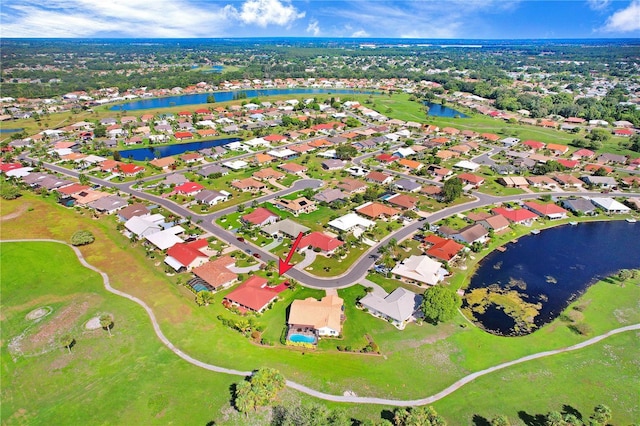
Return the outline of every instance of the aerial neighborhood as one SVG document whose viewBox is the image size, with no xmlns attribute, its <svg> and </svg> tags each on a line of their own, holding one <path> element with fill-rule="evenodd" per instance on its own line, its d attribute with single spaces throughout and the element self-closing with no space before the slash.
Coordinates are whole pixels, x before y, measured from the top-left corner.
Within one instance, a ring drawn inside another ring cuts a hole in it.
<svg viewBox="0 0 640 426">
<path fill-rule="evenodd" d="M 581 271 L 593 260 L 565 259 L 555 244 L 586 238 L 588 234 L 627 236 L 614 253 L 633 253 L 640 205 L 640 83 L 622 72 L 627 65 L 622 59 L 611 66 L 617 70 L 582 68 L 578 61 L 547 61 L 542 53 L 530 56 L 531 65 L 512 63 L 499 75 L 511 85 L 489 91 L 493 69 L 471 73 L 456 54 L 453 61 L 413 60 L 401 48 L 390 56 L 379 46 L 361 45 L 351 54 L 328 60 L 320 53 L 315 61 L 328 61 L 323 74 L 305 57 L 302 76 L 243 77 L 234 71 L 199 75 L 201 82 L 167 88 L 117 85 L 42 97 L 19 95 L 24 80 L 16 75 L 28 65 L 11 62 L 3 73 L 15 95 L 0 98 L 2 129 L 16 129 L 2 140 L 0 167 L 4 207 L 24 201 L 24 214 L 44 202 L 60 216 L 107 229 L 110 243 L 150 275 L 114 285 L 159 314 L 162 341 L 175 339 L 174 352 L 232 372 L 256 368 L 249 363 L 265 357 L 265 364 L 285 370 L 288 377 L 329 394 L 343 392 L 344 402 L 358 402 L 358 396 L 385 396 L 381 386 L 368 387 L 375 368 L 401 370 L 389 397 L 415 400 L 424 394 L 403 388 L 412 376 L 405 363 L 425 363 L 420 379 L 444 374 L 436 385 L 449 385 L 466 374 L 512 360 L 507 340 L 530 335 L 537 353 L 561 347 L 543 340 L 562 324 L 557 341 L 575 344 L 614 328 L 587 322 L 598 315 L 581 297 L 597 277 L 625 275 L 621 282 L 632 283 L 633 262 L 594 272 L 560 297 L 552 292 L 565 284 L 565 270 Z M 527 242 L 539 245 L 527 261 L 564 262 L 557 270 L 542 272 L 540 264 L 510 264 L 509 256 Z M 230 54 L 209 66 L 245 67 L 261 58 L 241 59 Z M 483 351 L 496 344 L 486 363 L 469 364 L 462 352 Z M 634 307 L 623 306 L 614 313 L 619 328 L 632 323 Z M 410 69 L 412 74 L 369 75 L 367 67 Z M 619 285 L 626 296 L 588 296 L 634 300 L 634 285 Z M 16 224 L 5 222 L 2 240 L 16 239 Z M 616 112 L 596 118 L 591 112 L 602 102 Z M 321 366 L 306 380 L 302 358 Z M 146 72 L 165 72 L 165 66 L 150 57 Z M 84 345 L 80 335 L 63 346 L 71 353 Z M 369 362 L 363 379 L 349 382 L 349 375 Z M 598 245 L 585 242 L 583 255 L 596 255 Z M 55 67 L 76 62 L 60 54 Z M 101 327 L 118 337 L 118 317 L 114 325 Z M 100 255 L 86 250 L 86 258 L 101 263 Z M 234 362 L 235 350 L 247 360 Z M 544 240 L 558 230 L 562 236 Z M 182 335 L 190 327 L 194 337 Z"/>
</svg>

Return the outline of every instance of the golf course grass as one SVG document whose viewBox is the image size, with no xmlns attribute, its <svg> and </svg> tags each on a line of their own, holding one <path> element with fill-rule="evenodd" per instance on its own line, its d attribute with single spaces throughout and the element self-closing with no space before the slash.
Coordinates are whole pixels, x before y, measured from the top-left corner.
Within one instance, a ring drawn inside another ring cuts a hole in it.
<svg viewBox="0 0 640 426">
<path fill-rule="evenodd" d="M 21 211 L 21 215 L 2 223 L 1 238 L 51 238 L 67 241 L 77 229 L 90 229 L 97 241 L 81 249 L 88 262 L 107 273 L 114 287 L 143 299 L 154 311 L 166 336 L 181 350 L 201 361 L 245 371 L 267 365 L 279 369 L 287 378 L 325 392 L 340 394 L 349 389 L 359 395 L 411 400 L 435 394 L 466 374 L 529 354 L 569 346 L 587 339 L 570 330 L 561 319 L 528 336 L 513 338 L 493 336 L 472 326 L 461 316 L 440 326 L 410 324 L 404 332 L 354 307 L 355 300 L 365 294 L 363 287 L 355 286 L 338 292 L 345 301 L 346 315 L 342 340 L 322 340 L 319 350 L 304 353 L 281 346 L 276 338 L 283 328 L 290 300 L 322 294 L 302 288 L 285 292 L 282 300 L 255 321 L 265 326 L 264 336 L 275 345 L 271 347 L 257 346 L 237 332 L 223 326 L 216 316 L 234 316 L 220 305 L 221 293 L 208 307 L 196 307 L 192 293 L 174 283 L 185 277 L 167 276 L 141 249 L 116 232 L 114 218 L 95 219 L 55 204 L 52 200 L 26 193 L 21 199 L 0 204 L 0 216 Z M 193 421 L 198 424 L 223 417 L 220 411 L 228 407 L 230 385 L 240 378 L 204 371 L 185 363 L 162 346 L 154 335 L 148 317 L 139 306 L 104 291 L 98 275 L 80 266 L 70 248 L 54 243 L 2 243 L 2 420 L 3 424 L 56 423 L 52 420 L 64 415 L 75 423 L 144 424 Z M 640 416 L 635 390 L 639 372 L 633 356 L 620 355 L 638 353 L 634 333 L 616 336 L 587 349 L 519 365 L 484 377 L 438 402 L 435 407 L 453 424 L 469 424 L 469 415 L 491 416 L 498 411 L 516 419 L 518 410 L 536 411 L 556 409 L 552 402 L 574 404 L 584 413 L 601 401 L 612 408 L 616 422 L 629 423 Z M 637 280 L 622 286 L 615 280 L 594 284 L 580 300 L 582 321 L 590 325 L 595 335 L 640 321 L 637 305 L 640 294 Z M 39 356 L 13 356 L 8 345 L 18 335 L 38 332 L 38 328 L 50 324 L 70 306 L 87 307 L 64 315 L 64 326 L 48 328 L 75 336 L 71 355 L 59 343 Z M 114 316 L 113 338 L 103 329 L 84 331 L 85 322 L 103 312 Z M 350 345 L 355 351 L 366 345 L 365 333 L 379 345 L 382 355 L 349 354 L 336 351 L 336 345 Z M 349 407 L 361 417 L 379 418 L 380 406 Z M 52 312 L 35 325 L 25 319 L 28 313 L 44 306 Z M 486 397 L 487 389 L 499 389 L 503 396 Z M 601 356 L 604 350 L 612 354 L 608 359 Z M 540 382 L 554 385 L 528 386 Z"/>
</svg>

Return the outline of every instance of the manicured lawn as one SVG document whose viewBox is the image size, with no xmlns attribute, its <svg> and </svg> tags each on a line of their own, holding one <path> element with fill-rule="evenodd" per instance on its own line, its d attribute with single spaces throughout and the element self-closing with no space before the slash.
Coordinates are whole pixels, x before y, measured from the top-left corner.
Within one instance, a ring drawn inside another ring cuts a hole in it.
<svg viewBox="0 0 640 426">
<path fill-rule="evenodd" d="M 392 398 L 417 398 L 436 393 L 468 373 L 529 354 L 570 345 L 583 340 L 559 320 L 528 336 L 511 338 L 493 336 L 469 325 L 461 316 L 444 325 L 411 325 L 402 331 L 355 308 L 353 302 L 363 290 L 358 285 L 339 292 L 346 302 L 345 342 L 352 342 L 355 349 L 366 331 L 380 347 L 384 356 L 343 354 L 331 349 L 339 343 L 326 340 L 317 351 L 304 353 L 280 347 L 266 348 L 254 345 L 239 333 L 223 326 L 216 316 L 225 311 L 219 303 L 222 293 L 217 295 L 215 304 L 200 308 L 195 306 L 192 293 L 174 284 L 178 277 L 169 277 L 145 258 L 143 250 L 115 232 L 115 219 L 107 217 L 97 221 L 37 196 L 26 194 L 19 201 L 0 203 L 0 214 L 15 209 L 14 203 L 29 203 L 33 209 L 13 220 L 4 222 L 0 230 L 2 238 L 32 237 L 66 239 L 77 229 L 87 228 L 96 234 L 96 242 L 82 249 L 89 261 L 109 274 L 115 287 L 145 300 L 153 309 L 165 334 L 181 350 L 202 361 L 243 370 L 266 366 L 278 368 L 287 378 L 336 395 L 352 389 L 360 395 L 386 396 Z M 70 410 L 69 404 L 89 398 L 88 408 L 80 413 L 105 413 L 104 418 L 112 419 L 121 414 L 140 424 L 145 423 L 151 407 L 162 405 L 148 399 L 167 390 L 171 396 L 180 395 L 180 399 L 170 399 L 166 412 L 157 423 L 184 423 L 184 418 L 172 412 L 187 413 L 201 423 L 220 417 L 217 412 L 228 403 L 228 385 L 236 379 L 215 375 L 208 384 L 210 373 L 200 369 L 192 376 L 182 361 L 172 364 L 175 357 L 157 343 L 145 315 L 127 301 L 123 308 L 118 308 L 116 298 L 99 308 L 116 314 L 116 326 L 130 324 L 143 328 L 139 339 L 137 335 L 125 349 L 98 348 L 93 354 L 101 360 L 112 353 L 122 356 L 134 352 L 134 360 L 127 358 L 125 364 L 134 370 L 128 370 L 109 358 L 116 368 L 109 364 L 96 370 L 99 376 L 89 376 L 92 389 L 109 389 L 116 378 L 104 378 L 122 370 L 127 384 L 111 392 L 126 394 L 129 399 L 113 397 L 118 406 L 93 398 L 77 379 L 87 375 L 65 366 L 57 376 L 78 392 L 66 398 L 66 383 L 54 401 L 63 408 L 51 408 L 51 416 Z M 592 300 L 581 313 L 596 333 L 637 322 L 637 301 L 640 297 L 639 285 L 630 283 L 624 287 L 600 282 L 580 300 Z M 622 381 L 602 364 L 607 359 L 586 357 L 584 362 L 596 370 L 584 377 L 580 387 L 570 388 L 576 399 L 584 400 L 586 394 L 615 408 L 618 401 L 634 399 L 634 387 Z M 505 396 L 505 409 L 526 409 L 529 402 L 563 398 L 558 387 L 523 387 L 518 401 Z M 3 420 L 22 406 L 29 412 L 53 405 L 46 395 L 28 391 L 26 403 L 19 394 L 7 400 L 3 391 Z M 571 373 L 571 355 L 551 368 L 545 377 L 557 382 L 577 383 Z M 276 304 L 273 311 L 263 316 L 270 339 L 275 332 L 285 306 Z M 17 306 L 5 291 L 3 278 L 3 313 L 9 322 L 21 320 L 32 308 L 25 307 L 11 317 L 5 311 L 9 305 Z M 24 383 L 33 383 L 38 375 L 48 374 L 55 359 L 48 359 L 36 373 L 22 375 Z M 637 381 L 638 367 L 619 358 L 622 373 Z M 444 400 L 453 409 L 467 403 L 459 390 Z M 626 406 L 622 423 L 632 421 L 639 415 L 637 406 Z M 56 287 L 48 280 L 41 278 L 45 287 L 34 293 L 44 297 Z M 482 402 L 479 398 L 478 403 L 488 411 L 501 404 L 500 399 Z M 353 408 L 354 412 L 379 413 L 380 407 Z M 608 387 L 617 388 L 622 383 L 617 400 L 613 402 Z M 8 341 L 7 330 L 20 331 L 20 327 L 6 328 L 3 321 L 3 345 Z M 196 396 L 180 384 L 182 379 L 199 392 Z M 150 396 L 143 401 L 130 398 L 132 386 L 135 394 Z M 137 346 L 149 351 L 138 355 L 133 351 Z M 208 389 L 206 403 L 202 403 L 202 389 Z M 91 292 L 107 299 L 99 287 Z M 196 401 L 205 408 L 196 408 L 187 401 Z M 457 277 L 454 285 L 464 285 L 463 279 Z M 611 353 L 617 354 L 620 347 L 614 344 Z M 78 423 L 96 423 L 79 417 Z M 25 259 L 43 257 L 20 254 Z M 82 293 L 88 285 L 71 293 Z M 164 379 L 160 383 L 153 381 L 156 376 Z M 76 351 L 84 347 L 79 341 Z M 623 350 L 634 351 L 623 344 Z M 496 379 L 488 381 L 495 387 Z M 138 379 L 131 385 L 130 377 Z M 459 418 L 449 417 L 451 423 Z M 61 303 L 58 299 L 47 303 Z M 29 364 L 38 358 L 29 358 Z"/>
</svg>

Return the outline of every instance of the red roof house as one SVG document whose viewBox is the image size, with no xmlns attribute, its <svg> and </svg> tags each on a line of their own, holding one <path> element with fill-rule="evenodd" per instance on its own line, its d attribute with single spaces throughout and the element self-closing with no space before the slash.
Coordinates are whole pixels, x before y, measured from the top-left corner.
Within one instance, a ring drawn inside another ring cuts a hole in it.
<svg viewBox="0 0 640 426">
<path fill-rule="evenodd" d="M 117 165 L 117 170 L 118 170 L 123 174 L 127 176 L 133 176 L 137 174 L 145 171 L 144 167 L 133 164 L 132 164 L 121 163 Z"/>
<path fill-rule="evenodd" d="M 493 213 L 502 215 L 503 216 L 513 223 L 520 224 L 529 224 L 538 218 L 538 215 L 527 209 L 508 209 L 501 207 L 492 209 Z"/>
<path fill-rule="evenodd" d="M 399 157 L 386 153 L 382 153 L 375 157 L 378 161 L 385 163 L 391 163 L 397 160 L 398 160 Z"/>
<path fill-rule="evenodd" d="M 275 223 L 279 219 L 278 215 L 263 207 L 260 207 L 250 213 L 242 216 L 242 221 L 250 223 L 254 225 L 260 226 L 264 226 L 271 223 Z"/>
<path fill-rule="evenodd" d="M 579 164 L 580 163 L 576 160 L 560 159 L 559 158 L 558 163 L 567 168 L 572 169 L 578 166 Z"/>
<path fill-rule="evenodd" d="M 227 287 L 233 283 L 237 279 L 237 275 L 227 268 L 235 264 L 235 260 L 229 256 L 224 256 L 213 261 L 206 262 L 202 265 L 197 267 L 192 270 L 193 274 L 205 282 L 207 287 L 213 290 Z"/>
<path fill-rule="evenodd" d="M 337 248 L 343 245 L 345 243 L 337 239 L 316 231 L 309 234 L 303 237 L 300 241 L 299 247 L 302 249 L 309 247 L 314 248 L 319 248 L 322 252 L 327 253 L 331 253 Z"/>
<path fill-rule="evenodd" d="M 263 312 L 268 306 L 272 302 L 276 300 L 279 293 L 287 288 L 285 284 L 274 287 L 268 287 L 268 279 L 258 276 L 253 276 L 241 284 L 234 290 L 227 295 L 224 299 L 229 304 L 240 308 L 257 312 Z"/>
<path fill-rule="evenodd" d="M 539 215 L 551 219 L 562 219 L 567 217 L 567 210 L 554 204 L 542 204 L 532 201 L 526 202 L 524 204 L 526 208 Z"/>
<path fill-rule="evenodd" d="M 481 185 L 486 181 L 483 177 L 469 173 L 463 173 L 457 176 L 463 183 L 472 185 L 476 187 L 477 187 Z"/>
<path fill-rule="evenodd" d="M 425 237 L 424 242 L 430 244 L 431 246 L 426 252 L 426 254 L 432 257 L 448 262 L 455 258 L 464 247 L 463 245 L 455 241 L 435 235 Z"/>
<path fill-rule="evenodd" d="M 186 139 L 190 139 L 194 137 L 192 133 L 187 131 L 183 131 L 179 132 L 176 132 L 174 135 L 176 139 L 181 140 Z"/>
<path fill-rule="evenodd" d="M 193 182 L 186 182 L 182 184 L 175 187 L 174 191 L 180 194 L 189 195 L 194 195 L 205 189 L 203 185 Z"/>
<path fill-rule="evenodd" d="M 167 257 L 164 261 L 178 271 L 182 266 L 188 270 L 200 266 L 208 261 L 209 256 L 201 250 L 209 246 L 206 239 L 200 239 L 187 243 L 179 243 L 175 244 L 167 250 Z"/>
<path fill-rule="evenodd" d="M 545 148 L 545 143 L 533 140 L 527 140 L 523 142 L 522 141 L 522 145 L 528 146 L 530 148 L 535 151 L 541 149 Z"/>
</svg>

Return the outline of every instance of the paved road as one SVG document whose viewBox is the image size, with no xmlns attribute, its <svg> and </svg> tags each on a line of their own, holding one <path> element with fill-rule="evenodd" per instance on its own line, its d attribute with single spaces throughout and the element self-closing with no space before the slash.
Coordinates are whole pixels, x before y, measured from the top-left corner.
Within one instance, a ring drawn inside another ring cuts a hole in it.
<svg viewBox="0 0 640 426">
<path fill-rule="evenodd" d="M 577 350 L 597 343 L 613 335 L 629 331 L 640 330 L 640 323 L 612 330 L 606 333 L 569 347 L 537 353 L 526 356 L 472 373 L 462 378 L 443 390 L 433 395 L 424 398 L 411 400 L 400 400 L 352 395 L 334 395 L 321 392 L 289 380 L 286 381 L 287 386 L 291 388 L 317 398 L 330 401 L 363 404 L 375 404 L 397 406 L 416 406 L 430 404 L 449 395 L 477 378 L 514 365 L 541 358 Z M 1 240 L 0 242 L 51 242 L 64 244 L 72 248 L 82 265 L 100 274 L 102 278 L 105 289 L 112 293 L 128 299 L 142 306 L 149 316 L 155 333 L 161 342 L 175 354 L 192 365 L 214 372 L 240 376 L 249 376 L 253 372 L 225 368 L 203 362 L 187 354 L 173 344 L 163 333 L 151 308 L 142 300 L 112 287 L 107 274 L 87 262 L 78 248 L 61 241 L 48 239 Z"/>
<path fill-rule="evenodd" d="M 333 288 L 345 288 L 354 284 L 367 273 L 379 257 L 378 250 L 389 242 L 393 237 L 398 243 L 409 237 L 427 223 L 434 223 L 440 220 L 474 208 L 486 206 L 501 202 L 510 202 L 536 198 L 543 195 L 567 197 L 572 196 L 613 196 L 622 195 L 628 197 L 640 197 L 640 194 L 615 193 L 603 194 L 599 192 L 569 192 L 564 191 L 533 194 L 529 193 L 499 197 L 478 192 L 473 193 L 474 200 L 440 210 L 427 216 L 425 222 L 417 220 L 401 228 L 388 236 L 370 248 L 343 274 L 325 278 L 316 276 L 295 267 L 289 270 L 286 275 L 296 280 L 307 287 L 320 289 Z M 234 234 L 216 225 L 215 220 L 223 216 L 237 211 L 237 205 L 206 215 L 199 215 L 171 201 L 133 188 L 135 182 L 119 183 L 108 183 L 90 176 L 90 182 L 98 184 L 114 187 L 121 191 L 146 200 L 153 202 L 182 217 L 190 216 L 195 221 L 202 221 L 199 226 L 216 237 L 237 248 L 244 251 L 249 249 L 253 252 L 260 253 L 260 261 L 265 262 L 279 260 L 271 253 L 246 241 L 240 243 Z M 313 179 L 302 179 L 297 181 L 288 189 L 259 197 L 254 200 L 259 203 L 265 202 L 277 197 L 304 190 L 308 188 L 317 189 L 324 185 L 324 181 Z M 68 175 L 77 177 L 79 173 L 56 165 L 45 163 L 46 168 Z M 396 173 L 401 176 L 414 179 L 417 177 Z"/>
</svg>

